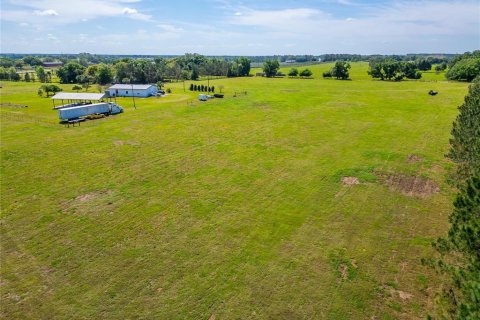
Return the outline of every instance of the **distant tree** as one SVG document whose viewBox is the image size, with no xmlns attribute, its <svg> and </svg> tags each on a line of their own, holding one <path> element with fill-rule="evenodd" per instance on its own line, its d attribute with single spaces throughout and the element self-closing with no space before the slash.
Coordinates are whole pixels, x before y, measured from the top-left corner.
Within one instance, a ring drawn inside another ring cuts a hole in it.
<svg viewBox="0 0 480 320">
<path fill-rule="evenodd" d="M 43 91 L 40 87 L 37 92 L 38 96 L 41 97 L 43 96 Z"/>
<path fill-rule="evenodd" d="M 114 72 L 112 68 L 112 67 L 106 64 L 103 63 L 98 66 L 95 76 L 96 82 L 102 85 L 113 82 Z"/>
<path fill-rule="evenodd" d="M 199 78 L 199 73 L 197 69 L 198 68 L 193 68 L 192 72 L 191 70 L 190 79 L 193 80 L 198 80 Z"/>
<path fill-rule="evenodd" d="M 24 78 L 25 82 L 30 82 L 30 76 L 28 72 L 26 72 Z"/>
<path fill-rule="evenodd" d="M 225 76 L 230 77 L 237 77 L 238 75 L 238 66 L 231 63 L 228 64 L 227 75 Z"/>
<path fill-rule="evenodd" d="M 405 62 L 407 63 L 403 63 L 403 71 L 405 75 L 406 78 L 411 79 L 420 79 L 422 76 L 421 71 L 420 73 L 417 69 L 417 65 L 415 63 L 411 62 Z"/>
<path fill-rule="evenodd" d="M 75 84 L 72 88 L 73 91 L 77 91 L 77 92 L 81 90 L 82 90 L 82 86 L 76 85 Z"/>
<path fill-rule="evenodd" d="M 432 67 L 432 66 L 431 62 L 427 59 L 426 58 L 422 58 L 422 59 L 417 60 L 416 65 L 417 63 L 417 68 L 422 71 L 430 71 Z"/>
<path fill-rule="evenodd" d="M 299 73 L 298 69 L 296 68 L 291 68 L 289 72 L 288 71 L 288 76 L 291 77 L 297 77 Z"/>
<path fill-rule="evenodd" d="M 299 73 L 300 78 L 301 77 L 311 77 L 313 73 L 312 72 L 312 71 L 307 68 L 303 70 Z"/>
<path fill-rule="evenodd" d="M 194 84 L 190 84 L 189 90 L 192 91 L 194 90 Z"/>
<path fill-rule="evenodd" d="M 74 83 L 79 75 L 83 74 L 84 70 L 85 72 L 85 67 L 77 62 L 73 61 L 70 61 L 65 65 L 56 70 L 57 75 L 59 78 L 61 83 Z"/>
<path fill-rule="evenodd" d="M 8 70 L 8 76 L 9 80 L 14 81 L 20 81 L 20 75 L 17 73 L 15 68 L 14 67 L 10 67 Z"/>
<path fill-rule="evenodd" d="M 216 87 L 212 86 L 212 92 L 215 92 L 215 88 Z"/>
<path fill-rule="evenodd" d="M 45 81 L 46 83 L 46 76 L 45 69 L 41 66 L 37 66 L 35 70 L 40 82 L 44 83 Z"/>
<path fill-rule="evenodd" d="M 327 71 L 323 72 L 322 76 L 325 78 L 331 78 L 332 76 L 332 72 L 330 71 Z"/>
<path fill-rule="evenodd" d="M 31 82 L 35 82 L 36 80 L 35 73 L 32 72 L 30 77 L 31 81 Z"/>
<path fill-rule="evenodd" d="M 50 95 L 50 93 L 56 93 L 62 91 L 62 89 L 56 85 L 50 84 L 45 84 L 40 87 L 41 90 L 46 93 L 46 97 L 49 97 Z"/>
<path fill-rule="evenodd" d="M 42 65 L 42 62 L 40 58 L 31 56 L 27 56 L 22 59 L 24 63 L 29 65 L 33 67 Z"/>
<path fill-rule="evenodd" d="M 19 69 L 23 69 L 24 65 L 25 65 L 23 61 L 24 60 L 16 60 L 15 63 L 15 68 Z"/>
<path fill-rule="evenodd" d="M 4 57 L 0 57 L 0 66 L 5 67 L 3 68 L 8 68 L 14 66 L 15 64 L 14 60 L 10 58 Z"/>
<path fill-rule="evenodd" d="M 450 67 L 446 74 L 447 79 L 452 80 L 462 81 L 466 81 L 470 82 L 471 81 L 480 74 L 480 57 L 475 57 L 471 58 L 465 58 L 457 61 L 454 65 Z"/>
<path fill-rule="evenodd" d="M 0 79 L 3 80 L 7 80 L 8 78 L 8 70 L 5 68 L 1 66 L 0 67 Z"/>
<path fill-rule="evenodd" d="M 443 63 L 437 64 L 435 67 L 435 71 L 438 72 L 436 73 L 441 72 L 447 69 L 447 63 L 445 62 L 441 62 Z"/>
<path fill-rule="evenodd" d="M 332 76 L 336 78 L 337 79 L 345 80 L 349 79 L 349 70 L 351 66 L 348 62 L 344 61 L 337 61 L 331 71 Z"/>
<path fill-rule="evenodd" d="M 96 64 L 88 66 L 85 70 L 84 73 L 84 74 L 90 76 L 94 78 L 97 76 L 99 65 Z"/>
<path fill-rule="evenodd" d="M 241 77 L 244 76 L 249 76 L 251 67 L 251 60 L 245 57 L 242 57 L 236 60 L 238 70 L 237 71 L 237 75 Z"/>
<path fill-rule="evenodd" d="M 79 84 L 87 91 L 90 86 L 94 83 L 94 79 L 93 77 L 86 74 L 78 75 L 76 79 Z"/>
<path fill-rule="evenodd" d="M 52 75 L 51 71 L 47 71 L 46 74 L 46 82 L 49 83 L 52 81 Z"/>
<path fill-rule="evenodd" d="M 380 60 L 376 60 L 370 61 L 369 66 L 368 74 L 372 76 L 372 78 L 378 78 L 382 80 L 391 80 L 398 81 L 402 80 L 405 76 L 404 69 L 402 62 L 391 59 L 384 59 Z"/>
<path fill-rule="evenodd" d="M 266 60 L 263 65 L 263 72 L 264 72 L 266 77 L 274 77 L 277 73 L 280 67 L 278 60 Z"/>
</svg>

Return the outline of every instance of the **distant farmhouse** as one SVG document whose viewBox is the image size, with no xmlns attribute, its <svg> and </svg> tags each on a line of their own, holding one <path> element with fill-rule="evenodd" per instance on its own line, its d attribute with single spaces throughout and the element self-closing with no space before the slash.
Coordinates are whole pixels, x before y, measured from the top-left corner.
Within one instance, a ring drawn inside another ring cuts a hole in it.
<svg viewBox="0 0 480 320">
<path fill-rule="evenodd" d="M 158 87 L 154 85 L 136 84 L 116 84 L 106 89 L 109 93 L 110 97 L 129 97 L 133 96 L 138 97 L 147 97 L 156 95 L 158 91 Z"/>
<path fill-rule="evenodd" d="M 64 64 L 62 62 L 58 61 L 54 62 L 44 62 L 42 63 L 44 67 L 52 68 L 55 67 L 60 67 Z"/>
<path fill-rule="evenodd" d="M 286 60 L 285 63 L 296 63 L 296 60 Z"/>
</svg>

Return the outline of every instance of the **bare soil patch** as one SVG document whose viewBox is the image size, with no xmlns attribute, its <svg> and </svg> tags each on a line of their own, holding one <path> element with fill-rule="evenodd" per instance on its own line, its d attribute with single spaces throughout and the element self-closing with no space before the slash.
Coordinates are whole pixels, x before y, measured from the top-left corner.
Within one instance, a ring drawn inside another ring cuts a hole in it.
<svg viewBox="0 0 480 320">
<path fill-rule="evenodd" d="M 96 198 L 105 194 L 107 194 L 111 191 L 106 190 L 102 190 L 100 191 L 95 191 L 84 194 L 76 197 L 74 201 L 80 202 L 84 202 L 95 199 Z"/>
<path fill-rule="evenodd" d="M 116 146 L 129 145 L 136 146 L 140 144 L 136 141 L 130 141 L 132 140 L 125 141 L 119 140 L 115 140 L 114 142 L 113 140 L 113 144 Z"/>
<path fill-rule="evenodd" d="M 440 190 L 436 183 L 434 181 L 417 176 L 410 176 L 399 174 L 380 174 L 379 176 L 380 180 L 392 190 L 399 191 L 408 196 L 426 197 L 439 192 Z"/>
<path fill-rule="evenodd" d="M 398 297 L 403 301 L 411 299 L 413 296 L 413 295 L 407 292 L 402 291 L 391 287 L 385 284 L 384 289 L 388 291 L 392 297 Z"/>
<path fill-rule="evenodd" d="M 413 163 L 422 162 L 424 159 L 421 157 L 417 155 L 413 154 L 409 154 L 407 157 L 407 162 L 409 163 Z"/>
<path fill-rule="evenodd" d="M 341 180 L 342 184 L 346 186 L 350 186 L 360 184 L 360 182 L 358 178 L 356 177 L 342 177 Z"/>
<path fill-rule="evenodd" d="M 95 215 L 103 213 L 111 213 L 118 205 L 119 200 L 115 196 L 114 192 L 110 190 L 97 190 L 84 194 L 80 195 L 71 200 L 64 203 L 63 210 L 65 213 L 76 214 L 80 214 Z"/>
<path fill-rule="evenodd" d="M 338 268 L 339 271 L 343 280 L 349 279 L 348 278 L 348 266 L 345 264 L 340 264 Z"/>
</svg>

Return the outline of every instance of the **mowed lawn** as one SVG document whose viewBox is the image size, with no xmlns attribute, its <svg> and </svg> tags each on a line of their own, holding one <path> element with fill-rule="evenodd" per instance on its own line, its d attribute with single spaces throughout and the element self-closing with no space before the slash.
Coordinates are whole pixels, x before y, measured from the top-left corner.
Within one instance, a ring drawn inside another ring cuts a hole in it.
<svg viewBox="0 0 480 320">
<path fill-rule="evenodd" d="M 268 79 L 259 77 L 212 80 L 217 89 L 222 84 L 227 97 L 202 103 L 195 101 L 196 93 L 184 92 L 182 84 L 172 84 L 173 94 L 162 98 L 136 99 L 136 111 L 130 99 L 117 99 L 125 109 L 124 114 L 87 122 L 76 128 L 60 126 L 50 99 L 37 97 L 38 84 L 2 82 L 1 105 L 1 316 L 10 319 L 394 319 L 425 319 L 436 287 L 436 276 L 419 262 L 433 253 L 429 242 L 446 232 L 454 191 L 445 180 L 452 165 L 445 159 L 452 122 L 467 90 L 467 84 L 443 82 L 443 75 L 427 74 L 426 81 L 383 82 L 369 79 L 366 63 L 354 63 L 351 72 L 352 81 L 323 80 L 320 74 L 332 64 L 313 65 L 314 79 Z M 400 176 L 421 178 L 440 187 L 434 194 L 409 193 L 385 182 L 385 177 Z M 341 177 L 356 177 L 360 184 L 344 185 Z M 28 109 L 5 106 L 7 102 L 28 105 Z M 426 94 L 430 89 L 440 92 L 435 98 Z"/>
</svg>

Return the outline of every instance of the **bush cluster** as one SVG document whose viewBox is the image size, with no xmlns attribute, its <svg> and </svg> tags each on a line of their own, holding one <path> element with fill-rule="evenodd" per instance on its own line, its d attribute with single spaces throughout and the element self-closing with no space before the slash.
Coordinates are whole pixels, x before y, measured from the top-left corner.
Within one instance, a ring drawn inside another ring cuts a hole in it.
<svg viewBox="0 0 480 320">
<path fill-rule="evenodd" d="M 190 91 L 207 92 L 215 92 L 215 87 L 213 86 L 200 85 L 194 84 L 190 84 L 190 88 L 189 89 Z"/>
</svg>

